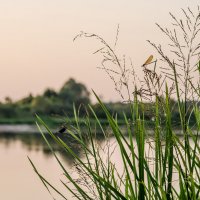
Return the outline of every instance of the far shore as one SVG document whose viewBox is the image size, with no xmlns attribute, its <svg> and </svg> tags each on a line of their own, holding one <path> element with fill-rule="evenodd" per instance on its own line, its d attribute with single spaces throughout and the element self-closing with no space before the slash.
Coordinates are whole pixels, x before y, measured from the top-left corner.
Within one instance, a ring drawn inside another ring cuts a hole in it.
<svg viewBox="0 0 200 200">
<path fill-rule="evenodd" d="M 1 124 L 0 127 L 0 134 L 3 133 L 39 133 L 39 131 L 36 125 L 24 124 L 13 124 L 15 125 L 7 124 Z"/>
<path fill-rule="evenodd" d="M 40 134 L 40 131 L 39 131 L 37 126 L 33 124 L 0 124 L 0 134 L 10 133 L 13 134 Z M 152 129 L 148 129 L 147 131 L 149 136 L 150 135 L 153 136 L 154 134 L 154 130 Z M 177 129 L 176 131 L 176 135 L 182 136 L 183 135 L 180 129 Z M 122 126 L 122 133 L 123 131 L 125 135 L 126 133 L 126 127 Z M 44 133 L 48 133 L 47 132 L 43 127 L 42 130 Z M 56 132 L 57 130 L 55 128 L 51 131 L 53 132 Z M 112 133 L 112 130 L 111 131 Z M 194 131 L 195 133 L 195 130 Z"/>
</svg>

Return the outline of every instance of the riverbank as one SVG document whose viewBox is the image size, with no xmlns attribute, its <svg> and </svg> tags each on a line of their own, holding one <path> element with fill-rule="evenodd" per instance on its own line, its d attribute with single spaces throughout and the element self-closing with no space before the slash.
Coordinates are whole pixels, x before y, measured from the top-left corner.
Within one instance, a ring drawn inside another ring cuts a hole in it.
<svg viewBox="0 0 200 200">
<path fill-rule="evenodd" d="M 17 124 L 13 125 L 15 124 L 11 125 L 12 124 L 6 124 L 2 125 L 1 123 L 0 128 L 0 134 L 3 133 L 23 133 L 21 134 L 26 133 L 39 133 L 38 129 L 36 125 L 25 124 L 21 124 L 15 125 Z"/>
<path fill-rule="evenodd" d="M 73 118 L 67 118 L 63 116 L 55 116 L 51 117 L 45 116 L 40 116 L 41 119 L 51 128 L 59 127 L 60 126 L 64 124 L 76 125 L 76 120 Z M 36 121 L 36 118 L 34 117 L 31 117 L 27 118 L 0 118 L 0 125 L 30 125 L 34 126 Z M 104 125 L 107 126 L 108 124 L 108 123 L 107 119 L 106 119 L 102 118 L 104 119 L 99 119 L 103 127 Z M 85 118 L 79 118 L 79 123 L 80 125 L 84 125 L 85 123 Z M 118 122 L 119 125 L 124 125 L 125 123 L 125 121 L 121 119 L 119 119 Z M 97 123 L 95 119 L 90 119 L 91 124 Z"/>
<path fill-rule="evenodd" d="M 0 134 L 34 134 L 40 134 L 40 133 L 37 126 L 33 124 L 0 124 Z M 146 130 L 146 132 L 149 136 L 153 136 L 154 134 L 154 129 L 153 129 L 150 128 Z M 175 131 L 175 132 L 177 136 L 181 136 L 183 135 L 180 128 L 179 130 L 178 127 Z M 125 136 L 127 134 L 127 130 L 125 126 L 122 125 L 121 128 L 122 134 L 123 132 Z M 55 127 L 55 126 L 50 130 L 53 132 L 57 132 L 59 129 L 59 127 Z M 41 127 L 41 128 L 45 134 L 46 132 L 47 134 L 47 130 L 43 127 Z M 112 132 L 112 130 L 108 130 L 110 129 L 108 127 L 104 129 L 109 132 Z M 193 129 L 193 134 L 196 135 L 196 131 L 197 130 Z M 96 131 L 98 132 L 97 128 Z M 164 134 L 164 129 L 163 132 Z"/>
</svg>

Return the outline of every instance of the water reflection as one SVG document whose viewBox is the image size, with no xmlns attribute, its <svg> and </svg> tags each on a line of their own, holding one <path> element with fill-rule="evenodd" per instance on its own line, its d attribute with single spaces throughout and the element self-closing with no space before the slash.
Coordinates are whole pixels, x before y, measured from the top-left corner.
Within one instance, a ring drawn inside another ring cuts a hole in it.
<svg viewBox="0 0 200 200">
<path fill-rule="evenodd" d="M 24 134 L 4 133 L 0 133 L 0 195 L 0 199 L 13 200 L 13 199 L 28 200 L 42 199 L 45 200 L 51 200 L 52 198 L 48 193 L 35 173 L 32 167 L 28 161 L 27 156 L 29 156 L 39 171 L 45 178 L 70 199 L 75 199 L 71 198 L 71 194 L 66 190 L 60 182 L 60 178 L 61 179 L 66 182 L 66 177 L 63 177 L 63 172 L 56 160 L 52 154 L 44 140 L 40 134 L 29 134 L 31 133 Z M 52 139 L 49 135 L 45 135 L 53 148 L 56 152 L 59 158 L 64 165 L 65 169 L 70 173 L 76 176 L 76 172 L 74 172 L 74 160 L 72 156 L 62 150 Z M 71 136 L 67 135 L 62 138 L 79 157 L 84 161 L 84 154 L 83 150 Z M 103 137 L 99 136 L 96 141 L 100 144 L 104 142 Z M 57 197 L 55 193 L 54 195 L 55 199 Z"/>
<path fill-rule="evenodd" d="M 46 158 L 53 156 L 48 146 L 45 142 L 43 138 L 40 134 L 19 134 L 7 133 L 3 133 L 1 134 L 0 135 L 0 144 L 4 145 L 6 149 L 14 147 L 12 146 L 18 142 L 19 142 L 22 147 L 25 151 L 31 152 L 35 151 L 36 152 L 42 152 Z M 72 164 L 73 162 L 73 158 L 67 153 L 66 152 L 64 153 L 62 149 L 57 145 L 49 135 L 46 136 L 53 149 L 63 158 L 64 162 L 65 160 L 68 164 Z M 64 138 L 68 145 L 81 157 L 81 148 L 74 142 L 73 138 L 69 137 L 65 138 Z"/>
<path fill-rule="evenodd" d="M 44 140 L 41 134 L 35 133 L 37 134 L 23 134 L 17 133 L 19 134 L 7 133 L 1 133 L 0 136 L 0 144 L 4 145 L 6 149 L 7 148 L 12 148 L 13 144 L 17 142 L 21 143 L 22 148 L 29 152 L 35 151 L 36 152 L 42 152 L 46 158 L 51 157 L 53 156 L 48 146 Z M 74 158 L 68 153 L 62 149 L 60 147 L 51 137 L 50 135 L 46 135 L 47 138 L 49 142 L 55 151 L 55 152 L 59 154 L 60 157 L 69 165 L 73 165 Z M 79 144 L 77 144 L 77 143 L 73 137 L 69 135 L 66 135 L 62 138 L 66 143 L 76 154 L 78 156 L 81 158 L 85 155 L 83 155 L 83 150 Z M 99 143 L 103 142 L 103 137 L 99 136 L 97 139 Z"/>
</svg>

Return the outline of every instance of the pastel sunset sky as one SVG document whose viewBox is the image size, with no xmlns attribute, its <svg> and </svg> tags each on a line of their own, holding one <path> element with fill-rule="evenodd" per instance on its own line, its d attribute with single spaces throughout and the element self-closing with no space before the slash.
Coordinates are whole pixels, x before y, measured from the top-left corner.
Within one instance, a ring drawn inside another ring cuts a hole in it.
<svg viewBox="0 0 200 200">
<path fill-rule="evenodd" d="M 101 36 L 113 46 L 118 23 L 120 27 L 118 46 L 118 52 L 132 58 L 134 67 L 139 67 L 146 59 L 149 55 L 153 54 L 152 49 L 146 41 L 148 39 L 158 43 L 163 40 L 163 36 L 155 26 L 155 22 L 165 26 L 170 26 L 170 21 L 169 12 L 174 13 L 177 17 L 181 12 L 181 8 L 187 8 L 196 9 L 198 2 L 197 0 L 100 0 L 0 0 L 0 101 L 9 96 L 15 100 L 23 97 L 31 93 L 35 95 L 42 93 L 45 88 L 49 87 L 58 90 L 67 79 L 71 77 L 75 78 L 77 81 L 82 82 L 90 89 L 94 89 L 98 95 L 102 95 L 104 100 L 108 101 L 121 99 L 115 91 L 112 83 L 103 71 L 96 68 L 100 66 L 100 58 L 92 53 L 100 47 L 99 43 L 90 39 L 79 39 L 73 43 L 73 38 L 81 31 L 99 34 Z"/>
</svg>

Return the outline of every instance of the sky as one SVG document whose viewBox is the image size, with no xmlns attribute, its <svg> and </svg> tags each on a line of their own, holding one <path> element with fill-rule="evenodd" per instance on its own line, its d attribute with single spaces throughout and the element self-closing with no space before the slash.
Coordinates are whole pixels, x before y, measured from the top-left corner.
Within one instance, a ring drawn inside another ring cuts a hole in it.
<svg viewBox="0 0 200 200">
<path fill-rule="evenodd" d="M 181 15 L 181 8 L 185 8 L 189 7 L 194 10 L 200 1 L 194 0 L 141 0 L 139 1 L 131 0 L 40 0 L 0 0 L 0 101 L 8 96 L 15 100 L 25 97 L 30 93 L 34 95 L 40 94 L 48 87 L 57 90 L 71 77 L 85 84 L 90 91 L 92 89 L 106 101 L 113 101 L 120 100 L 120 97 L 114 89 L 114 85 L 105 72 L 99 69 L 101 61 L 100 57 L 92 53 L 99 48 L 100 44 L 95 40 L 83 38 L 73 42 L 73 38 L 82 31 L 91 33 L 95 33 L 101 36 L 112 46 L 115 40 L 117 26 L 120 25 L 117 48 L 117 52 L 121 55 L 124 54 L 132 59 L 134 68 L 139 68 L 148 56 L 152 54 L 153 50 L 146 41 L 149 39 L 154 42 L 158 43 L 163 40 L 163 36 L 158 30 L 155 25 L 156 22 L 165 26 L 170 26 L 170 21 L 169 12 L 173 13 L 177 16 Z"/>
</svg>

